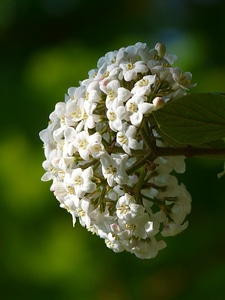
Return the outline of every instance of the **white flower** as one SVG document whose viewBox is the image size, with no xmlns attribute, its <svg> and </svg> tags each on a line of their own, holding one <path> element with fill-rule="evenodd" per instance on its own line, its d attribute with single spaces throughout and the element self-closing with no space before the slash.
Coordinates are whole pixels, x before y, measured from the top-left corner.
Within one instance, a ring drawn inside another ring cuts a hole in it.
<svg viewBox="0 0 225 300">
<path fill-rule="evenodd" d="M 97 132 L 92 135 L 89 136 L 87 148 L 88 153 L 94 158 L 97 158 L 101 156 L 104 152 L 104 147 L 102 143 L 102 136 Z"/>
<path fill-rule="evenodd" d="M 60 102 L 55 105 L 55 110 L 51 113 L 49 117 L 51 121 L 55 122 L 54 121 L 54 120 L 59 119 L 61 123 L 61 125 L 64 125 L 65 123 L 66 108 L 66 104 L 64 102 Z"/>
<path fill-rule="evenodd" d="M 93 178 L 93 171 L 92 167 L 88 167 L 87 169 L 83 170 L 81 168 L 77 168 L 72 171 L 71 176 L 69 176 L 68 184 L 73 188 L 74 188 L 75 195 L 80 198 L 84 196 L 87 193 L 91 193 L 95 190 L 96 186 L 97 185 L 90 180 Z"/>
<path fill-rule="evenodd" d="M 153 110 L 154 110 L 154 106 L 152 103 L 148 103 L 144 101 L 146 100 L 144 96 L 135 95 L 127 101 L 126 106 L 126 107 L 128 114 L 130 120 L 133 125 L 138 126 L 141 124 L 143 117 L 144 114 L 149 113 Z"/>
<path fill-rule="evenodd" d="M 117 253 L 121 252 L 125 250 L 124 241 L 124 239 L 121 239 L 116 235 L 110 232 L 105 240 L 106 246 L 111 249 L 115 252 Z"/>
<path fill-rule="evenodd" d="M 108 80 L 107 79 L 103 79 L 100 83 L 100 87 L 103 92 L 107 95 L 106 98 L 106 107 L 108 108 L 112 107 L 113 104 L 115 99 L 117 99 L 117 96 L 118 90 L 120 86 L 120 82 L 117 80 L 112 80 L 108 82 Z"/>
<path fill-rule="evenodd" d="M 114 50 L 116 51 L 110 51 L 105 54 L 106 55 L 100 58 L 99 59 L 97 63 L 98 70 L 99 69 L 101 69 L 101 67 L 107 65 L 105 66 L 111 65 L 115 63 L 116 63 L 117 56 L 118 52 L 118 50 Z"/>
<path fill-rule="evenodd" d="M 126 173 L 125 168 L 127 159 L 127 155 L 123 154 L 121 155 L 117 155 L 115 154 L 110 156 L 106 154 L 103 154 L 100 159 L 102 166 L 102 171 L 103 175 L 107 180 L 108 183 L 111 187 L 115 185 L 115 183 L 121 184 L 125 184 L 127 183 L 129 179 Z"/>
<path fill-rule="evenodd" d="M 136 238 L 145 239 L 148 237 L 148 233 L 146 231 L 145 226 L 149 221 L 149 215 L 146 213 L 142 213 L 132 218 L 131 216 L 129 219 L 119 219 L 118 222 L 122 229 L 124 230 L 128 230 L 130 237 L 135 236 Z"/>
<path fill-rule="evenodd" d="M 79 99 L 74 99 L 71 101 L 67 102 L 67 107 L 66 105 L 67 113 L 72 122 L 78 122 L 82 119 L 84 107 L 84 102 L 83 98 L 77 98 Z"/>
<path fill-rule="evenodd" d="M 81 199 L 80 199 L 77 197 L 75 197 L 74 201 L 76 209 L 77 215 L 79 218 L 80 224 L 84 227 L 90 227 L 91 222 L 90 213 L 93 209 L 94 208 L 90 205 L 90 201 L 88 198 L 84 197 Z"/>
<path fill-rule="evenodd" d="M 169 214 L 170 218 L 174 220 L 177 224 L 178 223 L 182 224 L 186 217 L 191 211 L 191 196 L 189 192 L 188 192 L 183 184 L 181 184 L 177 189 L 177 198 L 174 203 Z"/>
<path fill-rule="evenodd" d="M 153 229 L 153 223 L 149 220 L 149 216 L 145 211 L 145 209 L 143 205 L 137 204 L 135 203 L 135 199 L 133 197 L 126 193 L 124 196 L 120 197 L 116 205 L 116 213 L 118 217 L 119 221 L 118 219 L 119 224 L 123 230 L 128 230 L 129 233 L 130 231 L 130 236 L 134 235 L 136 237 L 143 238 L 143 239 L 147 238 L 147 237 Z"/>
<path fill-rule="evenodd" d="M 122 129 L 122 127 L 123 122 L 122 121 L 123 119 L 126 115 L 126 111 L 124 106 L 119 106 L 115 109 L 111 109 L 113 108 L 108 109 L 106 114 L 109 121 L 109 125 L 112 130 L 116 132 Z"/>
<path fill-rule="evenodd" d="M 129 246 L 129 250 L 130 252 L 135 254 L 138 258 L 143 259 L 151 259 L 157 256 L 159 250 L 161 250 L 166 247 L 166 243 L 163 241 L 158 241 L 154 238 L 152 238 L 149 240 L 143 240 L 145 241 L 135 238 L 133 238 Z"/>
<path fill-rule="evenodd" d="M 123 87 L 121 87 L 120 82 L 117 80 L 110 80 L 106 78 L 107 79 L 103 79 L 100 83 L 100 87 L 103 92 L 107 95 L 106 98 L 106 106 L 108 109 L 112 108 L 116 108 L 119 106 L 123 105 L 123 101 L 124 102 L 130 98 L 132 94 L 131 93 L 128 89 L 126 89 Z"/>
<path fill-rule="evenodd" d="M 129 81 L 133 80 L 137 78 L 137 74 L 140 73 L 145 73 L 148 71 L 148 67 L 146 66 L 145 62 L 141 61 L 136 61 L 138 62 L 133 63 L 129 61 L 125 62 L 127 63 L 122 63 L 121 62 L 120 67 L 122 70 L 121 74 L 119 76 L 120 80 L 123 77 L 125 81 Z"/>
<path fill-rule="evenodd" d="M 127 154 L 131 155 L 131 149 L 140 149 L 141 147 L 140 143 L 135 139 L 136 131 L 136 127 L 132 125 L 130 125 L 124 124 L 121 130 L 117 133 L 116 138 L 117 143 L 120 145 Z"/>
<path fill-rule="evenodd" d="M 131 91 L 132 94 L 136 94 L 140 96 L 142 96 L 146 95 L 146 96 L 150 94 L 152 90 L 152 87 L 156 80 L 156 76 L 154 75 L 145 75 L 147 76 L 143 76 L 143 78 L 135 83 L 134 87 Z"/>
<path fill-rule="evenodd" d="M 71 196 L 71 195 L 65 199 L 60 205 L 60 207 L 61 207 L 67 210 L 72 216 L 73 222 L 73 226 L 75 226 L 76 222 L 76 217 L 78 217 L 79 216 L 77 212 L 75 202 L 75 198 L 78 198 L 75 195 Z"/>
<path fill-rule="evenodd" d="M 176 68 L 171 69 L 172 78 L 173 78 L 175 83 L 173 87 L 175 89 L 177 88 L 175 87 L 180 87 L 186 90 L 187 90 L 191 87 L 196 86 L 192 84 L 191 85 L 192 75 L 190 72 L 186 72 L 182 73 L 182 70 L 178 67 L 174 67 Z"/>
<path fill-rule="evenodd" d="M 90 155 L 91 155 L 94 157 L 96 157 L 101 154 L 104 148 L 101 142 L 101 136 L 97 133 L 90 135 L 86 131 L 82 131 L 77 134 L 75 140 L 73 144 L 79 153 L 81 158 L 85 160 L 88 160 Z"/>
<path fill-rule="evenodd" d="M 154 75 L 156 75 L 156 82 L 160 80 L 160 81 L 164 81 L 168 85 L 170 86 L 174 84 L 174 80 L 171 73 L 171 69 L 170 67 L 166 67 L 160 64 L 161 65 L 157 65 L 152 68 L 151 69 L 151 73 Z"/>
<path fill-rule="evenodd" d="M 55 178 L 58 174 L 58 168 L 59 156 L 57 159 L 56 153 L 56 149 L 55 151 L 51 151 L 49 155 L 48 160 L 46 160 L 42 163 L 42 167 L 47 171 L 42 177 L 42 181 L 48 181 Z"/>
<path fill-rule="evenodd" d="M 126 193 L 124 196 L 120 197 L 116 205 L 116 213 L 119 219 L 128 219 L 126 220 L 132 219 L 135 217 L 144 213 L 144 207 L 141 205 L 135 203 L 135 199 L 130 195 Z"/>
<path fill-rule="evenodd" d="M 91 227 L 90 225 L 87 229 L 92 232 L 98 235 L 102 238 L 106 239 L 108 235 L 108 233 L 112 231 L 111 225 L 116 223 L 116 218 L 114 215 L 110 215 L 107 206 L 104 212 L 101 211 L 100 207 L 98 207 L 94 209 L 90 211 L 89 215 L 91 219 Z"/>
<path fill-rule="evenodd" d="M 95 109 L 96 105 L 95 103 L 91 103 L 87 101 L 82 98 L 78 98 L 80 99 L 75 99 L 71 101 L 67 102 L 67 108 L 66 106 L 67 111 L 67 115 L 70 121 L 69 125 L 73 125 L 76 124 L 76 131 L 81 131 L 84 125 L 86 128 L 90 128 L 90 129 L 95 127 L 95 115 L 93 115 L 93 110 Z"/>
<path fill-rule="evenodd" d="M 54 195 L 60 203 L 64 203 L 65 199 L 67 195 L 67 190 L 66 190 L 64 185 L 63 182 L 58 181 L 54 180 L 53 179 L 53 184 L 52 184 L 50 189 L 54 194 Z"/>
<path fill-rule="evenodd" d="M 183 224 L 176 223 L 172 221 L 167 221 L 169 222 L 165 222 L 164 225 L 162 232 L 161 230 L 161 235 L 165 237 L 172 236 L 174 236 L 178 234 L 187 228 L 188 224 L 188 222 L 186 222 Z"/>
<path fill-rule="evenodd" d="M 76 140 L 75 138 L 74 145 L 75 147 L 79 153 L 82 159 L 87 160 L 89 159 L 89 153 L 87 149 L 89 137 L 89 134 L 85 131 L 81 131 L 83 132 L 79 132 L 76 136 Z"/>
<path fill-rule="evenodd" d="M 93 104 L 98 103 L 101 99 L 101 91 L 97 84 L 96 85 L 96 81 L 91 81 L 87 86 L 87 88 L 85 94 L 85 99 L 84 97 L 85 102 L 88 102 L 90 106 Z"/>
</svg>

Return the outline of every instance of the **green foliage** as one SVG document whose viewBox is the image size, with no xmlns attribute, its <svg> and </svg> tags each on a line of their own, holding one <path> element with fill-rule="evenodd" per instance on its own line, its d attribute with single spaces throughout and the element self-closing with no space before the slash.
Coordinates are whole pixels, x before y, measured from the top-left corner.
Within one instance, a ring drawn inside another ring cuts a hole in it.
<svg viewBox="0 0 225 300">
<path fill-rule="evenodd" d="M 195 94 L 190 94 L 170 102 L 165 105 L 162 109 L 155 112 L 154 116 L 160 131 L 166 136 L 180 144 L 191 145 L 202 145 L 216 140 L 215 147 L 218 147 L 218 140 L 225 138 L 225 98 L 223 94 L 203 93 L 197 93 Z M 214 145 L 211 142 L 211 147 Z"/>
</svg>

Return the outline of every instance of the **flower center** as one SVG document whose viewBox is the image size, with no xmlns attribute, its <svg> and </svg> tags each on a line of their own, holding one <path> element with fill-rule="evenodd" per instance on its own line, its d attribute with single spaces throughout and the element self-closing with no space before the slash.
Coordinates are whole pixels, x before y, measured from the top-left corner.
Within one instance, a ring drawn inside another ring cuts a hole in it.
<svg viewBox="0 0 225 300">
<path fill-rule="evenodd" d="M 113 165 L 109 165 L 106 169 L 106 174 L 114 174 L 118 171 L 117 170 Z"/>
<path fill-rule="evenodd" d="M 79 143 L 79 147 L 83 150 L 85 150 L 88 144 L 87 140 L 85 139 L 83 140 Z"/>
<path fill-rule="evenodd" d="M 113 112 L 109 112 L 109 119 L 108 117 L 109 121 L 114 121 L 116 118 L 116 114 Z"/>
<path fill-rule="evenodd" d="M 83 180 L 81 176 L 77 176 L 74 180 L 74 184 L 77 185 L 82 185 L 83 184 Z"/>
<path fill-rule="evenodd" d="M 124 135 L 120 134 L 122 135 L 118 135 L 118 139 L 121 145 L 122 144 L 127 144 L 128 140 L 128 138 Z"/>
<path fill-rule="evenodd" d="M 134 67 L 134 65 L 130 62 L 129 64 L 128 62 L 127 68 L 128 70 L 132 70 Z"/>
<path fill-rule="evenodd" d="M 115 95 L 116 96 L 114 91 L 110 91 L 108 95 L 109 99 L 110 101 L 111 99 L 111 101 L 115 99 Z"/>
<path fill-rule="evenodd" d="M 80 216 L 83 217 L 85 216 L 85 213 L 83 209 L 77 208 L 77 211 Z"/>
<path fill-rule="evenodd" d="M 131 231 L 135 231 L 136 227 L 134 224 L 127 224 L 125 225 L 126 229 L 127 229 Z"/>
<path fill-rule="evenodd" d="M 74 188 L 70 186 L 68 186 L 69 195 L 70 194 L 74 194 Z"/>
<path fill-rule="evenodd" d="M 86 91 L 84 100 L 88 100 L 89 98 L 89 92 L 87 92 Z"/>
<path fill-rule="evenodd" d="M 141 79 L 138 83 L 139 87 L 147 86 L 149 82 L 147 79 Z"/>
<path fill-rule="evenodd" d="M 138 107 L 136 103 L 132 102 L 130 102 L 128 106 L 128 110 L 132 112 L 133 113 L 138 111 Z"/>
<path fill-rule="evenodd" d="M 121 214 L 127 214 L 127 213 L 130 209 L 128 205 L 122 205 L 117 209 L 119 210 Z"/>
<path fill-rule="evenodd" d="M 82 114 L 81 108 L 80 107 L 76 109 L 78 110 L 76 111 L 74 111 L 71 113 L 74 118 L 81 118 Z"/>
</svg>

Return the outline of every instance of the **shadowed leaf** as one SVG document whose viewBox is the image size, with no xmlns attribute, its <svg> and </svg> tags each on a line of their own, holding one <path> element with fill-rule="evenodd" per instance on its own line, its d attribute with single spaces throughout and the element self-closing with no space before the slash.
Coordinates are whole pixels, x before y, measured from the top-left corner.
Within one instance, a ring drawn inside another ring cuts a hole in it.
<svg viewBox="0 0 225 300">
<path fill-rule="evenodd" d="M 167 103 L 163 108 L 155 112 L 154 113 L 154 117 L 157 123 L 159 129 L 162 133 L 180 144 L 192 145 L 203 144 L 212 141 L 224 138 L 225 136 L 225 98 L 222 94 L 204 93 L 200 93 L 198 94 L 191 94 Z"/>
</svg>

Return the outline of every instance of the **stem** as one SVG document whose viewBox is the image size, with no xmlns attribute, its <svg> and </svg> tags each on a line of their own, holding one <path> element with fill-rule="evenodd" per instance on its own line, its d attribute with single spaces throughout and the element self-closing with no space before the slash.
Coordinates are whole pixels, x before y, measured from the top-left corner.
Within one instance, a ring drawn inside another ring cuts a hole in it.
<svg viewBox="0 0 225 300">
<path fill-rule="evenodd" d="M 152 152 L 150 151 L 149 150 L 149 154 L 145 156 L 136 162 L 133 164 L 135 165 L 133 165 L 126 170 L 127 174 L 129 175 L 136 171 L 137 170 L 145 164 L 147 160 L 154 161 L 154 160 L 157 156 L 150 157 L 152 156 Z"/>
<path fill-rule="evenodd" d="M 140 175 L 138 181 L 135 186 L 134 189 L 134 193 L 139 193 L 140 190 L 143 185 L 144 180 L 146 175 L 146 173 L 144 169 L 145 168 L 143 168 L 140 173 Z"/>
<path fill-rule="evenodd" d="M 141 132 L 140 130 L 142 138 L 143 139 L 146 146 L 147 147 L 151 149 L 152 148 L 151 141 L 149 137 L 149 130 L 147 122 L 148 121 L 144 119 L 142 125 Z"/>
<path fill-rule="evenodd" d="M 190 146 L 185 146 L 187 147 L 156 147 L 154 150 L 155 153 L 157 157 L 162 156 L 176 156 L 183 155 L 187 158 L 195 156 L 207 157 L 211 156 L 209 157 L 225 156 L 225 149 L 223 148 L 198 148 Z"/>
</svg>

